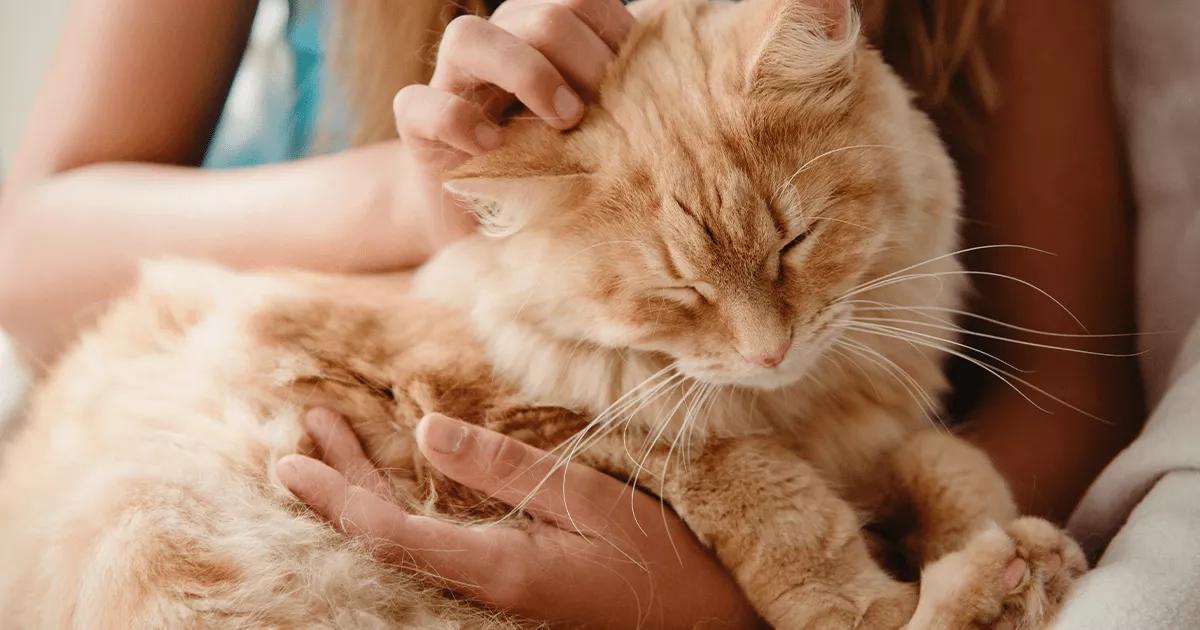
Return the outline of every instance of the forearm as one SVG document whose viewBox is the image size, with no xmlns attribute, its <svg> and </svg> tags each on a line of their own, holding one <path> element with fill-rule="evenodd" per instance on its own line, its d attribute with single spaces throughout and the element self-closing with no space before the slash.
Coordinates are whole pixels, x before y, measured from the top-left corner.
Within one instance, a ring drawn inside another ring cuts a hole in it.
<svg viewBox="0 0 1200 630">
<path fill-rule="evenodd" d="M 1009 479 L 1023 510 L 1054 517 L 1065 517 L 1098 472 L 1139 430 L 1143 415 L 1135 349 L 1133 215 L 1125 185 L 1116 120 L 1108 84 L 1107 8 L 1101 4 L 1081 6 L 1025 0 L 1006 2 L 1007 24 L 997 44 L 1000 81 L 1007 98 L 991 120 L 988 150 L 981 163 L 966 165 L 970 212 L 968 234 L 972 245 L 1020 245 L 1052 252 L 1051 256 L 1013 247 L 979 250 L 969 261 L 972 268 L 1029 282 L 1055 297 L 1051 300 L 1017 280 L 975 276 L 978 300 L 974 307 L 985 315 L 1020 326 L 1068 335 L 1115 334 L 1120 336 L 1091 338 L 1027 334 L 1010 328 L 982 327 L 986 333 L 1012 338 L 1014 342 L 986 343 L 988 339 L 971 336 L 970 342 L 1028 372 L 1013 374 L 1050 394 L 1052 398 L 1014 380 L 1047 414 L 993 376 L 972 420 L 974 434 Z M 1065 347 L 1070 350 L 1047 349 L 1034 344 Z M 1126 356 L 1101 356 L 1080 351 Z"/>
<path fill-rule="evenodd" d="M 295 267 L 326 271 L 365 271 L 417 263 L 429 254 L 414 208 L 407 208 L 396 190 L 403 179 L 394 145 L 384 144 L 328 156 L 257 168 L 220 171 L 146 164 L 97 164 L 49 177 L 8 194 L 0 208 L 0 322 L 35 359 L 45 360 L 54 355 L 94 314 L 95 308 L 127 288 L 134 278 L 138 261 L 158 257 L 186 257 L 212 260 L 239 268 Z M 379 175 L 395 171 L 395 180 Z"/>
<path fill-rule="evenodd" d="M 1012 390 L 1000 386 L 984 398 L 978 412 L 971 417 L 967 426 L 970 438 L 987 452 L 1010 486 L 1022 512 L 1044 516 L 1059 522 L 1065 521 L 1091 482 L 1117 453 L 1135 437 L 1140 426 L 1141 408 L 1136 376 L 1117 369 L 1088 374 L 1068 373 L 1069 378 L 1041 378 L 1039 385 L 1067 400 L 1087 400 L 1089 408 L 1096 407 L 1103 421 L 1084 415 L 1042 398 L 1034 398 L 1051 413 L 1044 413 Z"/>
</svg>

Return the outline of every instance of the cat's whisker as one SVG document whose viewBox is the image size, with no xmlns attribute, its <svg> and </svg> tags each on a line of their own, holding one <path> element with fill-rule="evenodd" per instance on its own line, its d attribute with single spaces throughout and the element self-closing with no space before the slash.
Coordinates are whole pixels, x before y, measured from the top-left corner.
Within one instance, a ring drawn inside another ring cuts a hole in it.
<svg viewBox="0 0 1200 630">
<path fill-rule="evenodd" d="M 900 327 L 887 325 L 873 322 L 876 318 L 855 318 L 848 322 L 834 324 L 834 326 L 849 327 L 855 322 L 877 326 L 882 329 L 898 331 L 928 339 L 945 343 L 972 351 L 994 360 L 1008 368 L 1021 373 L 1031 373 L 1031 371 L 1023 369 L 996 355 L 961 341 L 911 330 Z M 947 329 L 958 331 L 952 327 Z M 920 351 L 916 347 L 914 350 Z"/>
<path fill-rule="evenodd" d="M 938 330 L 950 331 L 967 335 L 1032 347 L 1093 356 L 1116 358 L 1130 358 L 1142 355 L 1145 352 L 1133 353 L 1109 353 L 1034 342 L 974 331 L 957 326 L 947 326 L 926 322 L 897 318 L 875 317 L 855 317 L 857 321 L 881 323 L 900 323 L 926 327 Z M 1002 362 L 1011 368 L 1016 369 L 1012 364 L 993 356 L 991 357 Z"/>
<path fill-rule="evenodd" d="M 699 393 L 685 412 L 681 425 L 676 431 L 663 462 L 660 484 L 660 489 L 658 493 L 660 506 L 660 512 L 664 529 L 668 534 L 668 539 L 677 559 L 682 563 L 682 557 L 671 534 L 671 529 L 668 525 L 665 495 L 665 487 L 671 459 L 679 442 L 684 435 L 686 429 L 702 401 L 714 386 L 701 382 Z"/>
<path fill-rule="evenodd" d="M 1000 369 L 985 363 L 978 359 L 937 344 L 919 339 L 915 340 L 904 336 L 902 331 L 889 330 L 879 327 L 873 327 L 865 325 L 849 326 L 847 329 L 894 339 L 916 345 L 920 345 L 962 358 L 987 371 L 998 378 L 1040 411 L 1048 414 L 1052 413 L 1040 405 L 1014 384 L 1009 378 L 1017 379 Z"/>
<path fill-rule="evenodd" d="M 708 419 L 708 410 L 702 409 L 695 419 L 689 426 L 685 427 L 687 433 L 684 443 L 684 461 L 688 466 L 693 461 L 692 456 L 693 434 L 702 419 Z M 714 385 L 711 389 L 711 393 L 702 404 L 709 406 L 710 410 L 715 404 L 719 398 L 720 391 L 725 388 L 727 392 L 731 389 Z"/>
<path fill-rule="evenodd" d="M 866 378 L 877 398 L 882 396 L 873 376 L 856 361 L 856 357 L 852 355 L 846 350 L 840 347 L 836 341 L 829 349 L 835 358 L 839 359 L 838 364 L 840 369 L 842 359 Z M 849 381 L 849 373 L 843 369 L 844 375 Z"/>
<path fill-rule="evenodd" d="M 893 377 L 901 384 L 902 388 L 914 401 L 926 416 L 932 426 L 943 428 L 945 423 L 941 421 L 937 406 L 930 396 L 908 372 L 885 355 L 866 345 L 844 337 L 837 341 L 844 344 L 847 349 L 865 358 L 881 368 L 887 374 Z"/>
<path fill-rule="evenodd" d="M 701 384 L 697 382 L 692 382 L 669 412 L 661 420 L 657 431 L 652 436 L 648 433 L 645 441 L 646 447 L 640 461 L 634 461 L 633 473 L 630 483 L 632 489 L 636 490 L 642 471 L 652 472 L 647 469 L 645 465 L 655 446 L 659 441 L 667 428 L 672 422 L 676 414 Z M 641 532 L 646 533 L 637 518 L 635 507 L 633 502 L 636 496 L 634 492 L 630 492 L 630 508 L 635 523 Z"/>
<path fill-rule="evenodd" d="M 918 155 L 931 159 L 940 159 L 939 156 L 914 149 L 894 145 L 876 144 L 859 144 L 839 147 L 829 150 L 815 156 L 804 163 L 790 176 L 783 180 L 779 188 L 785 184 L 789 184 L 797 177 L 814 164 L 823 159 L 842 152 L 853 150 L 879 149 L 890 150 Z"/>
<path fill-rule="evenodd" d="M 864 353 L 878 365 L 886 366 L 889 372 L 894 372 L 904 377 L 903 379 L 919 396 L 919 402 L 922 408 L 930 412 L 936 413 L 938 409 L 936 402 L 932 398 L 909 372 L 891 358 L 867 344 L 850 338 L 842 337 L 841 341 L 845 343 L 850 350 L 857 350 L 860 354 Z"/>
<path fill-rule="evenodd" d="M 1073 411 L 1105 424 L 1112 423 L 1056 396 L 1023 378 L 996 366 L 990 365 L 976 358 L 955 350 L 923 340 L 911 338 L 907 340 L 966 360 L 992 374 L 1004 382 L 1036 408 L 1045 413 L 1053 415 L 1052 412 L 1039 405 L 1022 390 L 1014 385 L 1012 381 L 1020 384 Z M 866 327 L 857 329 L 864 333 L 895 337 L 901 334 L 895 331 L 881 330 Z M 902 331 L 906 333 L 911 331 Z"/>
<path fill-rule="evenodd" d="M 953 325 L 953 321 L 929 314 L 925 311 L 944 313 L 966 317 L 990 323 L 1001 327 L 1031 334 L 1053 337 L 1088 339 L 1105 339 L 1153 335 L 1153 332 L 1097 334 L 1061 333 L 1019 326 L 1014 324 L 961 309 L 933 306 L 902 306 L 871 300 L 847 300 L 839 303 L 854 305 L 866 303 L 866 307 L 855 306 L 855 312 L 894 311 L 905 311 L 940 322 Z"/>
<path fill-rule="evenodd" d="M 525 509 L 536 494 L 554 474 L 570 463 L 573 458 L 609 431 L 614 426 L 625 410 L 635 407 L 640 408 L 668 389 L 668 384 L 681 378 L 683 374 L 674 371 L 675 365 L 671 363 L 628 390 L 608 407 L 572 436 L 548 451 L 533 464 L 535 465 L 549 458 L 557 458 L 549 470 L 534 486 L 524 499 L 514 505 L 508 516 L 515 516 Z"/>
<path fill-rule="evenodd" d="M 877 232 L 877 230 L 864 225 L 843 219 L 817 215 L 806 217 L 812 221 L 829 221 L 848 225 L 873 233 Z"/>
<path fill-rule="evenodd" d="M 652 435 L 648 432 L 645 442 L 645 449 L 640 460 L 635 462 L 633 479 L 633 483 L 636 487 L 641 471 L 646 470 L 645 463 L 665 432 L 672 423 L 676 415 L 684 406 L 692 395 L 704 383 L 692 382 L 684 392 L 669 412 L 664 415 Z"/>
<path fill-rule="evenodd" d="M 1088 330 L 1081 320 L 1059 300 L 1042 288 L 1028 281 L 1006 274 L 995 272 L 972 270 L 954 270 L 950 271 L 931 272 L 902 276 L 864 287 L 843 295 L 839 300 L 866 292 L 875 290 L 898 283 L 917 279 L 928 278 L 937 279 L 959 275 L 1000 278 L 1021 284 L 1037 292 L 1051 301 L 1075 321 L 1084 330 Z"/>
<path fill-rule="evenodd" d="M 668 465 L 671 457 L 675 452 L 677 446 L 681 441 L 689 426 L 692 424 L 707 398 L 718 386 L 706 383 L 702 383 L 699 394 L 694 398 L 692 403 L 686 409 L 680 426 L 677 430 L 671 444 L 664 462 L 662 479 L 665 484 Z"/>
<path fill-rule="evenodd" d="M 777 204 L 788 209 L 788 216 L 798 221 L 828 221 L 845 224 L 872 233 L 877 233 L 878 230 L 862 224 L 840 218 L 817 215 L 805 215 L 803 211 L 799 206 L 797 201 L 801 196 L 794 183 L 787 181 L 777 189 L 775 196 Z M 783 199 L 780 193 L 784 187 L 790 188 L 795 196 L 793 199 Z"/>
<path fill-rule="evenodd" d="M 1052 252 L 1029 246 L 1014 244 L 993 244 L 964 248 L 929 258 L 864 282 L 857 286 L 850 289 L 842 298 L 848 297 L 848 293 L 860 289 L 877 282 L 903 274 L 926 265 L 964 254 L 993 249 L 1018 249 L 1053 256 Z"/>
</svg>

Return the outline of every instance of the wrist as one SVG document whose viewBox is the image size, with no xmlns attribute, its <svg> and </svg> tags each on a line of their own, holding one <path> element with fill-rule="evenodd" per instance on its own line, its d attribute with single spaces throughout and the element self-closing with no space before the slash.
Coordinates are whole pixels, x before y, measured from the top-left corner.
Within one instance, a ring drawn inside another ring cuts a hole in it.
<svg viewBox="0 0 1200 630">
<path fill-rule="evenodd" d="M 334 240 L 352 263 L 346 271 L 361 272 L 385 271 L 418 265 L 436 251 L 421 220 L 419 194 L 415 189 L 411 162 L 407 158 L 398 141 L 389 141 L 355 150 L 361 152 L 347 183 L 360 193 L 349 211 L 341 214 L 342 220 Z"/>
</svg>

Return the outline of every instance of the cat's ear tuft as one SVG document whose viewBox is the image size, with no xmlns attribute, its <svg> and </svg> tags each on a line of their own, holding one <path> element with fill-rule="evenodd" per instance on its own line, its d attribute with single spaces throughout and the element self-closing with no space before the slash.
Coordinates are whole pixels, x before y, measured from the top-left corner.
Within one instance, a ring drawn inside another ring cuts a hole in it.
<svg viewBox="0 0 1200 630">
<path fill-rule="evenodd" d="M 589 177 L 581 174 L 561 175 L 514 177 L 465 177 L 448 180 L 444 184 L 444 188 L 473 212 L 477 217 L 482 232 L 488 236 L 502 237 L 514 234 L 532 222 L 542 213 L 559 211 L 586 193 Z"/>
<path fill-rule="evenodd" d="M 756 0 L 758 15 L 752 26 L 759 33 L 757 45 L 751 52 L 747 83 L 754 88 L 766 88 L 818 83 L 843 77 L 852 65 L 859 38 L 860 19 L 850 0 Z"/>
</svg>

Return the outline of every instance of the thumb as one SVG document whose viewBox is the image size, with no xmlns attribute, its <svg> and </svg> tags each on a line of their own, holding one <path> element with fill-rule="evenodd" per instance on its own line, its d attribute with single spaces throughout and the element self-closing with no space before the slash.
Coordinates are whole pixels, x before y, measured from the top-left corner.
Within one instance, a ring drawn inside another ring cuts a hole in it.
<svg viewBox="0 0 1200 630">
<path fill-rule="evenodd" d="M 611 527 L 613 515 L 628 515 L 629 490 L 626 484 L 586 466 L 562 463 L 556 456 L 504 435 L 438 414 L 433 414 L 423 418 L 416 429 L 419 449 L 437 469 L 456 481 L 510 505 L 518 506 L 564 529 L 597 531 Z"/>
</svg>

